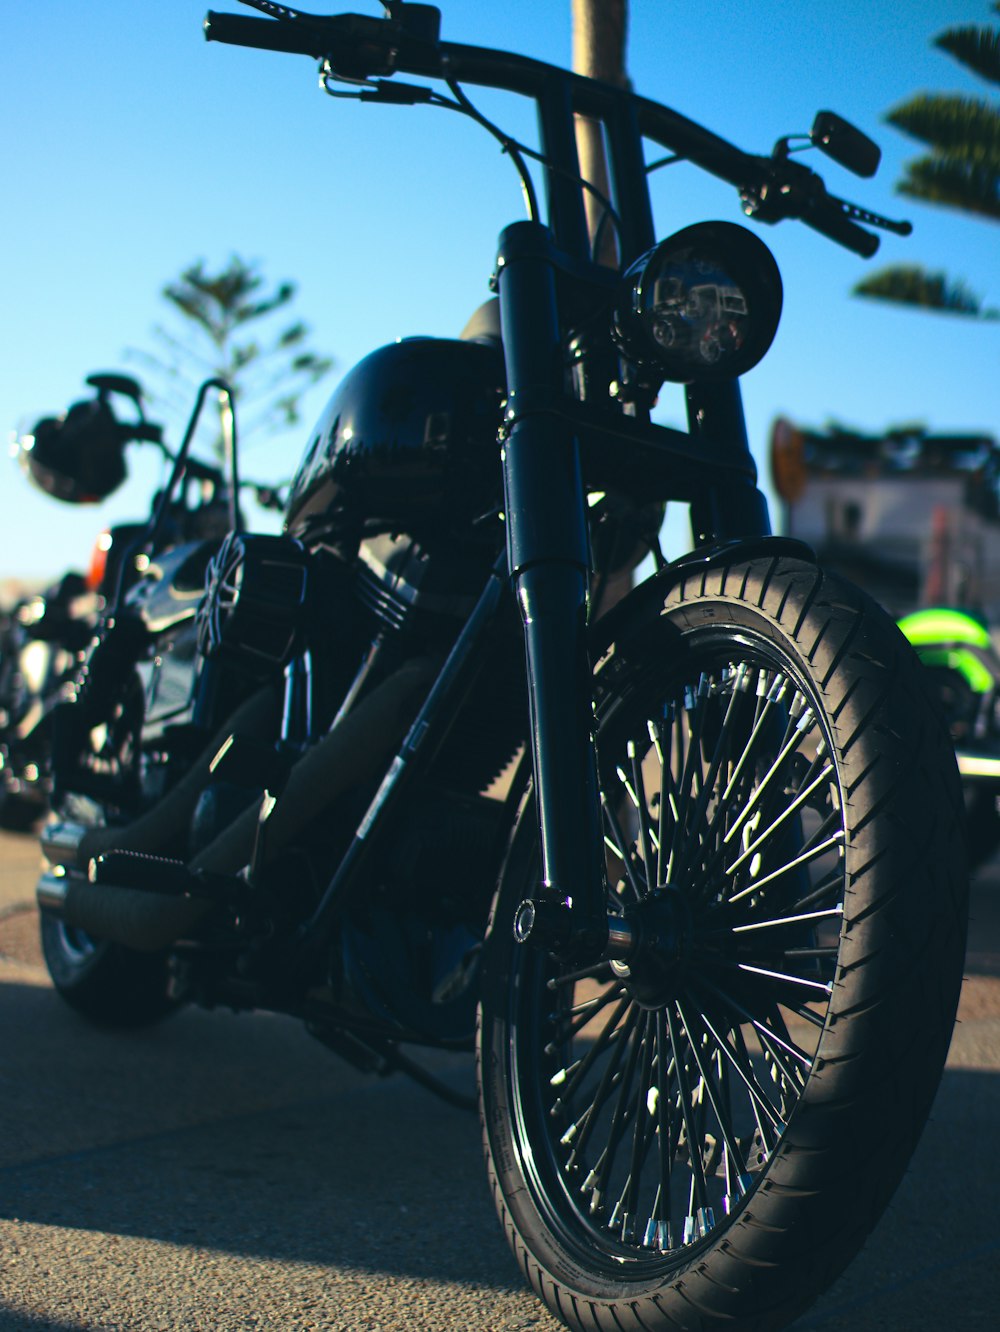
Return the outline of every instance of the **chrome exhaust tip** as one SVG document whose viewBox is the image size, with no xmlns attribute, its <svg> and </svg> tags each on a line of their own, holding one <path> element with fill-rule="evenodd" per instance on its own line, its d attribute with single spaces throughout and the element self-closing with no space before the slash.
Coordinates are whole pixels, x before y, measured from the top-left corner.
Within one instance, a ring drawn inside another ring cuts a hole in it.
<svg viewBox="0 0 1000 1332">
<path fill-rule="evenodd" d="M 39 908 L 60 918 L 64 917 L 70 876 L 60 867 L 42 874 L 36 886 L 36 900 Z"/>
<path fill-rule="evenodd" d="M 92 830 L 85 825 L 70 821 L 52 823 L 43 827 L 40 837 L 41 852 L 50 865 L 84 868 L 77 863 L 77 853 L 84 836 Z"/>
</svg>

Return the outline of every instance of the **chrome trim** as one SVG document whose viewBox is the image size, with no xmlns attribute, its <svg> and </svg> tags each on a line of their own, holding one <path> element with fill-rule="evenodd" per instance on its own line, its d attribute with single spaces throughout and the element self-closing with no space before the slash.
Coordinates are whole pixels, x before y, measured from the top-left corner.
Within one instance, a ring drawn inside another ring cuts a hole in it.
<svg viewBox="0 0 1000 1332">
<path fill-rule="evenodd" d="M 76 866 L 76 853 L 83 838 L 91 829 L 86 825 L 69 821 L 46 825 L 39 836 L 42 855 L 53 865 L 61 865 Z"/>
<path fill-rule="evenodd" d="M 39 908 L 61 918 L 64 913 L 70 877 L 63 871 L 57 869 L 42 874 L 36 886 L 36 898 Z"/>
</svg>

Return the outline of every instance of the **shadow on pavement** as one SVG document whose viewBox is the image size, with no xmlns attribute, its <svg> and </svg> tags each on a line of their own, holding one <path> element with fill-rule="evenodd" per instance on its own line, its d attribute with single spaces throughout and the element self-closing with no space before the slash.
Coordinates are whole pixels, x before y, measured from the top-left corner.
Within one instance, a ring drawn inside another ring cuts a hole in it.
<svg viewBox="0 0 1000 1332">
<path fill-rule="evenodd" d="M 211 1291 L 213 1266 L 224 1260 L 285 1292 L 328 1290 L 344 1271 L 354 1280 L 389 1274 L 410 1290 L 441 1281 L 480 1291 L 484 1300 L 525 1289 L 498 1227 L 488 1192 L 476 1121 L 400 1078 L 381 1082 L 365 1079 L 333 1058 L 289 1018 L 186 1011 L 151 1032 L 123 1034 L 96 1031 L 70 1013 L 38 975 L 0 972 L 0 1024 L 5 1054 L 0 1073 L 0 1220 L 44 1246 L 51 1231 L 56 1259 L 81 1272 L 93 1260 L 96 1279 L 113 1294 L 117 1261 L 125 1291 L 136 1239 L 177 1251 L 176 1268 Z M 901 1188 L 858 1260 L 795 1328 L 871 1332 L 875 1329 L 994 1329 L 1000 1300 L 1000 1243 L 995 1224 L 1000 1169 L 991 1146 L 1000 1111 L 1000 897 L 997 872 L 975 895 L 964 1017 L 930 1122 Z M 94 1324 L 34 1315 L 28 1302 L 20 1313 L 0 1314 L 1 1332 L 76 1332 Z M 468 1083 L 470 1060 L 449 1060 L 447 1075 Z M 555 1327 L 538 1305 L 539 1327 Z"/>
<path fill-rule="evenodd" d="M 445 1106 L 405 1080 L 371 1081 L 342 1066 L 287 1019 L 188 1012 L 146 1035 L 97 1032 L 75 1019 L 47 988 L 0 984 L 0 1017 L 7 1057 L 0 1085 L 0 1132 L 6 1145 L 0 1170 L 0 1217 L 30 1224 L 128 1236 L 295 1263 L 324 1264 L 512 1289 L 522 1286 L 489 1201 L 476 1117 Z M 471 1059 L 465 1058 L 447 1070 L 454 1079 L 471 1078 Z"/>
</svg>

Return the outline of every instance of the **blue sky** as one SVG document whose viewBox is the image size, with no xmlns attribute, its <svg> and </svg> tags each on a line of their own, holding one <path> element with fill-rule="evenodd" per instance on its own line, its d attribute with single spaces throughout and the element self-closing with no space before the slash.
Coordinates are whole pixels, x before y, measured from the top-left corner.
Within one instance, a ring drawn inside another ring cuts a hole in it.
<svg viewBox="0 0 1000 1332">
<path fill-rule="evenodd" d="M 516 178 L 487 135 L 459 117 L 424 108 L 369 107 L 322 97 L 310 60 L 204 43 L 202 0 L 42 0 L 8 9 L 0 26 L 0 167 L 4 193 L 0 296 L 0 427 L 4 432 L 70 404 L 94 369 L 131 368 L 124 349 L 149 345 L 152 326 L 164 314 L 159 288 L 194 259 L 221 266 L 232 252 L 260 261 L 269 277 L 299 283 L 298 311 L 313 327 L 313 345 L 335 357 L 340 374 L 369 350 L 402 334 L 454 335 L 485 295 L 498 232 L 522 214 Z M 920 262 L 948 269 L 1000 305 L 997 227 L 908 201 L 892 192 L 901 165 L 918 147 L 882 123 L 884 111 L 916 90 L 988 91 L 929 42 L 945 26 L 994 18 L 985 0 L 913 0 L 905 6 L 854 0 L 824 6 L 791 0 L 631 0 L 629 68 L 637 90 L 679 110 L 750 151 L 767 152 L 781 134 L 807 130 L 816 109 L 836 109 L 878 140 L 885 156 L 877 178 L 862 182 L 816 153 L 805 159 L 823 174 L 831 191 L 916 225 L 911 239 L 884 236 L 881 252 L 868 264 L 795 223 L 757 229 L 777 257 L 785 285 L 785 310 L 775 347 L 743 383 L 750 437 L 763 468 L 770 424 L 778 413 L 813 426 L 833 417 L 864 429 L 921 420 L 934 429 L 1000 432 L 1000 326 L 911 312 L 849 296 L 851 284 L 879 262 Z M 75 509 L 38 494 L 6 456 L 0 457 L 0 576 L 51 577 L 85 562 L 100 526 L 142 514 L 160 471 L 151 450 L 132 448 L 129 484 L 99 508 Z M 521 51 L 559 65 L 570 62 L 570 0 L 444 0 L 442 34 L 448 39 Z M 653 178 L 659 235 L 706 218 L 742 219 L 732 188 L 680 165 Z M 243 472 L 277 480 L 292 473 L 307 429 L 250 446 Z M 507 129 L 528 136 L 533 125 L 523 103 L 476 92 L 474 97 Z M 667 393 L 660 417 L 681 423 L 681 397 Z M 317 416 L 334 379 L 307 400 L 305 416 Z M 355 11 L 378 14 L 374 0 L 354 0 Z"/>
</svg>

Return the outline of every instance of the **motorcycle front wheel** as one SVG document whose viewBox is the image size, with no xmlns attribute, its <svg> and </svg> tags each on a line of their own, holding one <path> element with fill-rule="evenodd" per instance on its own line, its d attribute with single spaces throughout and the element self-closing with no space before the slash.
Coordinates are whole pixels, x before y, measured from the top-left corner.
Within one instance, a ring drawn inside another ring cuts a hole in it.
<svg viewBox="0 0 1000 1332">
<path fill-rule="evenodd" d="M 874 1225 L 906 1167 L 930 1107 L 947 1052 L 961 982 L 967 899 L 961 792 L 949 739 L 912 652 L 892 623 L 864 594 L 802 560 L 754 558 L 686 577 L 616 612 L 617 631 L 595 666 L 597 741 L 609 871 L 609 913 L 625 912 L 639 926 L 640 948 L 627 963 L 571 966 L 513 940 L 511 925 L 518 902 L 537 893 L 536 827 L 530 804 L 514 837 L 501 880 L 485 953 L 478 1050 L 482 1121 L 488 1167 L 498 1212 L 521 1268 L 553 1314 L 575 1329 L 771 1329 L 786 1326 L 841 1272 Z"/>
</svg>

